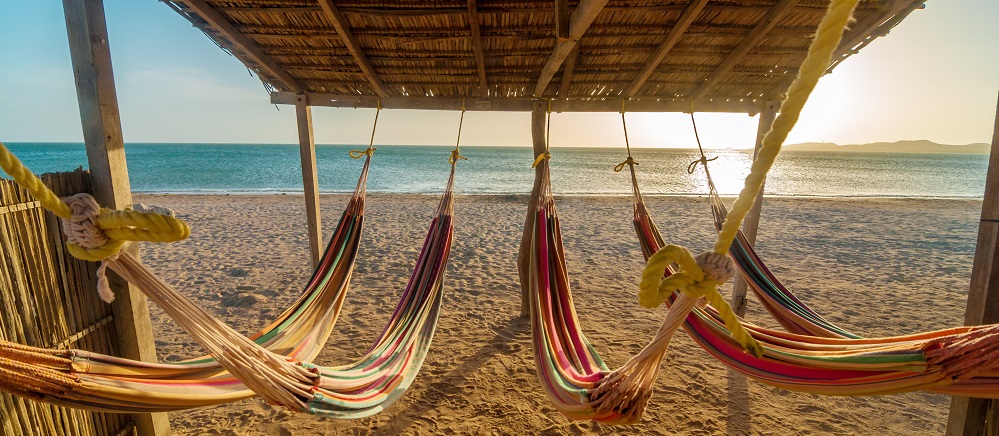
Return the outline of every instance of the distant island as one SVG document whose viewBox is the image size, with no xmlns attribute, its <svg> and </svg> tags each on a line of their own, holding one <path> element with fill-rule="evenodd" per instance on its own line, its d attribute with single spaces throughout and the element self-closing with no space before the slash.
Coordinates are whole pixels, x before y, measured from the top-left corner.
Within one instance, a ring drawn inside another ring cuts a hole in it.
<svg viewBox="0 0 999 436">
<path fill-rule="evenodd" d="M 841 145 L 833 143 L 820 143 L 814 142 L 785 145 L 784 150 L 803 151 L 830 151 L 863 152 L 910 153 L 954 153 L 977 154 L 988 154 L 991 148 L 990 144 L 980 143 L 961 145 L 952 145 L 940 144 L 925 140 L 907 140 L 909 141 L 882 142 L 863 144 Z"/>
</svg>

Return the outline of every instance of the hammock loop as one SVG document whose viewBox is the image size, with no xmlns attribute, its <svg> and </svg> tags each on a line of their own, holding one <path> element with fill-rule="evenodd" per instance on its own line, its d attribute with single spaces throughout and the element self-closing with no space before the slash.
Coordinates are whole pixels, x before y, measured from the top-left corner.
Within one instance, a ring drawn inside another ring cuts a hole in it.
<svg viewBox="0 0 999 436">
<path fill-rule="evenodd" d="M 707 163 L 718 159 L 718 156 L 709 159 L 702 153 L 701 157 L 693 161 L 688 165 L 687 170 L 688 174 L 693 174 L 696 170 L 698 164 L 703 165 L 707 169 Z"/>
<path fill-rule="evenodd" d="M 620 163 L 614 167 L 614 172 L 620 172 L 624 169 L 625 165 L 631 165 L 629 166 L 639 165 L 639 164 L 633 157 L 629 155 L 626 160 Z"/>
<path fill-rule="evenodd" d="M 716 289 L 735 275 L 735 268 L 729 256 L 709 251 L 694 257 L 687 248 L 676 245 L 667 245 L 650 257 L 644 270 L 640 284 L 639 301 L 644 307 L 653 308 L 663 304 L 675 291 L 683 292 L 695 298 L 704 298 L 716 309 L 735 340 L 739 342 L 746 351 L 758 357 L 763 356 L 763 349 L 742 325 L 738 317 Z M 663 279 L 664 270 L 674 263 L 680 268 L 675 273 Z"/>
<path fill-rule="evenodd" d="M 364 150 L 350 150 L 349 153 L 350 157 L 355 159 L 359 159 L 365 156 L 373 156 L 373 152 L 378 149 L 374 147 L 370 147 Z"/>
<path fill-rule="evenodd" d="M 449 158 L 449 163 L 453 165 L 459 160 L 469 160 L 464 156 L 460 155 L 460 151 L 457 147 L 455 149 L 451 151 L 451 154 Z"/>
<path fill-rule="evenodd" d="M 546 151 L 537 156 L 532 165 L 532 168 L 536 168 L 537 166 L 541 164 L 542 161 L 549 160 L 551 159 L 551 155 L 550 152 Z"/>
</svg>

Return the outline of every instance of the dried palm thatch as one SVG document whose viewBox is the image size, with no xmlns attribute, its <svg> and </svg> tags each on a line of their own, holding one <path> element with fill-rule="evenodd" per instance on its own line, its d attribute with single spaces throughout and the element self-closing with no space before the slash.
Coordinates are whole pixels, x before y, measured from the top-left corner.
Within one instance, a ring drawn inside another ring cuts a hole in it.
<svg viewBox="0 0 999 436">
<path fill-rule="evenodd" d="M 495 103 L 477 109 L 529 110 L 531 98 L 552 98 L 567 104 L 562 110 L 607 110 L 623 98 L 647 108 L 674 108 L 752 112 L 765 101 L 779 99 L 803 60 L 812 34 L 829 1 L 821 0 L 468 0 L 431 1 L 397 0 L 163 0 L 226 50 L 238 58 L 275 92 L 274 102 L 286 102 L 296 94 L 312 95 L 311 101 L 354 97 L 355 105 L 383 98 L 415 97 L 453 104 L 464 97 Z M 883 36 L 913 10 L 922 7 L 923 0 L 863 0 L 854 17 L 858 20 L 846 36 L 831 68 L 879 36 Z M 449 108 L 448 104 L 420 104 L 429 108 Z"/>
</svg>

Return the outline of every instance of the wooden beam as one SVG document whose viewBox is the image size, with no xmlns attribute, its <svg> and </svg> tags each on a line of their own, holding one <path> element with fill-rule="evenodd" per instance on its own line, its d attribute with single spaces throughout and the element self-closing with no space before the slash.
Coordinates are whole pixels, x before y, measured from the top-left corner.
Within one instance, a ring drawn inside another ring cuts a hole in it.
<svg viewBox="0 0 999 436">
<path fill-rule="evenodd" d="M 476 0 L 468 0 L 468 18 L 471 30 L 471 38 L 475 56 L 477 71 L 479 79 L 480 96 L 484 97 L 488 97 L 488 84 L 486 76 L 485 63 L 485 50 L 482 42 L 478 11 L 477 7 Z"/>
<path fill-rule="evenodd" d="M 77 92 L 83 132 L 95 199 L 103 206 L 112 209 L 121 209 L 132 206 L 132 201 L 109 45 L 103 0 L 63 0 L 67 33 Z M 109 271 L 109 284 L 116 297 L 112 305 L 119 352 L 122 357 L 154 363 L 158 361 L 146 298 L 138 289 Z M 169 422 L 165 413 L 152 414 L 134 414 L 133 418 L 138 433 L 144 435 L 169 435 Z"/>
<path fill-rule="evenodd" d="M 380 104 L 385 109 L 438 110 L 461 110 L 464 101 L 468 111 L 531 111 L 536 99 L 531 97 L 492 97 L 488 98 L 436 97 L 394 97 L 382 98 L 349 94 L 319 93 L 306 93 L 306 100 L 310 106 L 346 108 L 376 108 Z M 759 113 L 764 102 L 759 100 L 729 101 L 724 100 L 696 101 L 693 106 L 688 100 L 637 99 L 628 101 L 628 112 L 689 112 L 692 107 L 698 112 L 746 113 L 752 115 Z M 573 99 L 557 99 L 552 102 L 552 111 L 557 112 L 620 112 L 620 98 L 611 98 L 589 99 L 581 97 Z M 285 92 L 276 92 L 271 94 L 271 104 L 297 105 L 298 94 Z"/>
<path fill-rule="evenodd" d="M 300 95 L 296 104 L 297 124 L 298 130 L 305 205 L 306 205 L 307 229 L 312 265 L 314 269 L 318 265 L 321 257 L 322 247 L 322 237 L 316 155 L 311 107 L 307 103 L 306 95 Z"/>
<path fill-rule="evenodd" d="M 530 263 L 530 250 L 533 230 L 530 224 L 537 209 L 543 168 L 547 161 L 535 168 L 535 178 L 528 204 L 520 249 L 518 259 L 518 271 L 521 284 L 522 296 L 521 317 L 529 317 L 530 299 L 529 283 Z M 546 137 L 545 132 L 546 128 L 547 102 L 543 100 L 537 100 L 532 103 L 531 116 L 531 123 L 533 147 L 533 159 L 547 151 Z"/>
<path fill-rule="evenodd" d="M 686 30 L 694 22 L 708 2 L 708 0 L 693 0 L 687 7 L 677 22 L 671 29 L 665 41 L 658 47 L 656 51 L 639 73 L 638 75 L 625 91 L 626 97 L 633 97 L 658 67 L 672 49 L 679 41 Z"/>
<path fill-rule="evenodd" d="M 568 39 L 557 41 L 554 50 L 545 63 L 535 88 L 533 95 L 538 97 L 543 95 L 549 84 L 569 54 L 576 46 L 579 40 L 589 27 L 609 0 L 581 0 L 573 14 L 569 26 L 569 35 Z"/>
<path fill-rule="evenodd" d="M 781 102 L 773 101 L 765 104 L 760 114 L 758 130 L 755 144 L 754 155 L 755 160 L 762 146 L 763 139 L 776 117 Z M 742 230 L 750 244 L 755 244 L 762 205 L 764 189 L 761 189 L 750 211 L 744 219 Z M 734 311 L 740 316 L 744 316 L 746 312 L 748 283 L 742 275 L 738 274 L 733 285 L 731 304 Z"/>
<path fill-rule="evenodd" d="M 579 48 L 577 45 L 570 53 L 566 60 L 557 94 L 558 97 L 563 98 L 568 97 L 569 93 L 569 88 L 571 80 L 579 55 Z"/>
<path fill-rule="evenodd" d="M 980 224 L 965 317 L 965 325 L 975 325 L 999 323 L 999 102 L 997 102 L 996 115 L 991 150 L 987 172 Z M 991 400 L 954 396 L 951 404 L 946 434 L 951 436 L 996 434 L 999 429 L 999 423 L 996 419 L 995 403 Z"/>
<path fill-rule="evenodd" d="M 742 40 L 739 44 L 705 80 L 692 94 L 691 98 L 695 100 L 702 98 L 724 75 L 741 61 L 745 55 L 761 41 L 777 24 L 780 20 L 799 0 L 782 0 L 773 7 L 766 15 Z"/>
<path fill-rule="evenodd" d="M 568 39 L 570 34 L 569 31 L 570 26 L 571 10 L 568 3 L 568 0 L 555 0 L 554 5 L 555 11 L 556 33 L 557 39 L 561 40 Z"/>
<path fill-rule="evenodd" d="M 319 0 L 320 7 L 322 8 L 325 16 L 332 24 L 356 62 L 363 72 L 373 91 L 380 97 L 386 97 L 389 95 L 383 83 L 376 73 L 362 50 L 358 41 L 347 26 L 343 16 L 331 0 Z"/>
<path fill-rule="evenodd" d="M 179 0 L 184 2 L 188 7 L 208 23 L 212 29 L 230 42 L 234 48 L 243 53 L 248 59 L 260 69 L 258 73 L 262 72 L 271 78 L 279 81 L 290 91 L 302 92 L 306 87 L 296 78 L 282 69 L 280 65 L 258 48 L 255 42 L 238 31 L 236 27 L 211 6 L 203 0 Z"/>
<path fill-rule="evenodd" d="M 826 72 L 826 75 L 847 58 L 856 52 L 859 46 L 885 34 L 891 28 L 880 31 L 886 22 L 899 15 L 903 18 L 916 9 L 922 7 L 924 0 L 894 0 L 882 5 L 880 12 L 874 12 L 860 19 L 857 23 L 850 25 L 837 49 L 833 55 L 832 61 Z M 772 98 L 776 98 L 787 90 L 796 77 L 792 76 L 766 94 Z"/>
</svg>

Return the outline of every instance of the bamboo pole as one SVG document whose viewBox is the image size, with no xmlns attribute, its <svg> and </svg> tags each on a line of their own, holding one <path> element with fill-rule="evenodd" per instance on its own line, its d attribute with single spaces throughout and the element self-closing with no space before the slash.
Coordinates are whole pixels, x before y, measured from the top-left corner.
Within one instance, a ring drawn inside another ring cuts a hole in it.
<svg viewBox="0 0 999 436">
<path fill-rule="evenodd" d="M 980 224 L 965 317 L 965 325 L 975 325 L 999 323 L 999 102 L 997 102 L 996 117 L 985 187 Z M 954 396 L 952 400 L 948 421 L 947 436 L 995 434 L 999 433 L 999 421 L 994 400 Z"/>
<path fill-rule="evenodd" d="M 322 238 L 317 169 L 316 154 L 311 108 L 308 104 L 306 97 L 302 95 L 296 105 L 297 120 L 300 145 L 300 153 L 305 203 L 306 208 L 308 235 L 310 250 L 310 256 L 313 268 L 317 266 L 320 260 L 322 248 L 321 243 Z"/>
<path fill-rule="evenodd" d="M 131 195 L 126 163 L 104 11 L 103 0 L 63 0 L 64 13 L 80 109 L 83 131 L 93 183 L 93 195 L 102 206 L 115 209 L 131 206 Z M 157 362 L 155 346 L 146 298 L 139 291 L 116 275 L 109 274 L 110 285 L 116 296 L 112 306 L 122 357 L 151 362 Z M 165 413 L 132 415 L 140 435 L 164 435 L 169 433 L 169 422 Z"/>
<path fill-rule="evenodd" d="M 541 170 L 540 165 L 536 170 L 535 179 L 528 205 L 518 261 L 518 269 L 522 293 L 522 303 L 520 315 L 524 317 L 528 317 L 530 304 L 529 299 L 530 248 L 532 231 L 530 224 L 537 209 L 538 196 L 541 184 L 540 174 Z M 547 148 L 545 134 L 545 126 L 547 110 L 547 102 L 543 100 L 536 100 L 533 105 L 531 121 L 533 145 L 533 156 L 532 161 L 545 152 Z"/>
<path fill-rule="evenodd" d="M 754 160 L 759 152 L 763 138 L 769 130 L 776 116 L 780 103 L 776 101 L 766 102 L 761 112 L 754 153 Z M 742 230 L 750 244 L 755 244 L 762 205 L 764 189 L 761 189 L 752 208 L 744 220 Z M 747 308 L 747 297 L 748 283 L 741 274 L 736 276 L 733 286 L 731 305 L 737 315 L 744 316 Z"/>
</svg>

